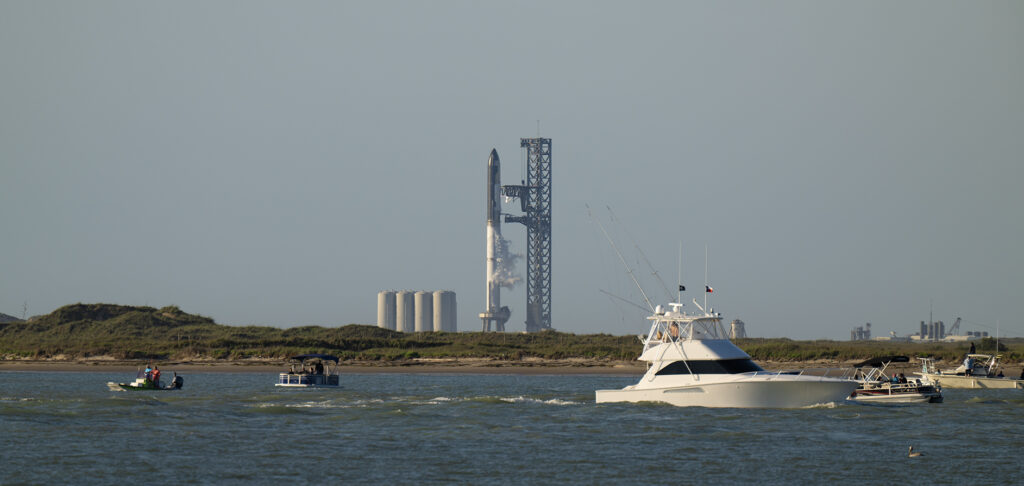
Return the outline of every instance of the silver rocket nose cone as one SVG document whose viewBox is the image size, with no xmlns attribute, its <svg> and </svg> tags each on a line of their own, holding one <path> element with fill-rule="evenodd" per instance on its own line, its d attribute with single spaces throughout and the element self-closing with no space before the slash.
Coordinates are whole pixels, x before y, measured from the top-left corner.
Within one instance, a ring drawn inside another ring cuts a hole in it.
<svg viewBox="0 0 1024 486">
<path fill-rule="evenodd" d="M 499 157 L 497 152 L 496 149 L 492 149 L 492 150 L 489 156 L 488 163 L 491 164 L 499 163 Z"/>
</svg>

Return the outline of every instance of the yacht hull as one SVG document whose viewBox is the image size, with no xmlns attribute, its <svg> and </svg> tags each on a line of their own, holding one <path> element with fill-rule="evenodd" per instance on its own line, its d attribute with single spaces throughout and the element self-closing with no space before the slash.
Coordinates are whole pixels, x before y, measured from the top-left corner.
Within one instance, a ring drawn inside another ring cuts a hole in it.
<svg viewBox="0 0 1024 486">
<path fill-rule="evenodd" d="M 702 383 L 661 388 L 632 386 L 619 390 L 596 390 L 596 403 L 635 402 L 662 402 L 681 407 L 698 406 L 714 408 L 799 408 L 831 403 L 842 403 L 858 385 L 852 380 L 818 379 L 735 381 L 730 382 Z"/>
<path fill-rule="evenodd" d="M 924 377 L 933 383 L 937 383 L 944 388 L 988 389 L 1024 389 L 1024 380 L 979 376 L 954 375 L 926 373 L 915 373 Z"/>
</svg>

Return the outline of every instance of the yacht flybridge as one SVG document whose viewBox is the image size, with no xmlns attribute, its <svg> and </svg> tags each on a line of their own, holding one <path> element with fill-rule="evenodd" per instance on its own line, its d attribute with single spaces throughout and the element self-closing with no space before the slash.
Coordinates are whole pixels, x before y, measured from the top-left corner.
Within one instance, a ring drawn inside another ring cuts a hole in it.
<svg viewBox="0 0 1024 486">
<path fill-rule="evenodd" d="M 842 403 L 859 384 L 852 380 L 807 375 L 802 373 L 768 372 L 753 362 L 750 356 L 732 343 L 727 337 L 720 314 L 708 312 L 694 300 L 701 313 L 689 314 L 682 311 L 682 304 L 672 303 L 668 312 L 658 305 L 648 320 L 652 321 L 649 333 L 640 337 L 644 348 L 638 359 L 648 363 L 648 370 L 638 383 L 619 390 L 596 390 L 596 403 L 625 402 L 663 402 L 678 406 L 757 408 L 797 408 L 829 403 Z"/>
</svg>

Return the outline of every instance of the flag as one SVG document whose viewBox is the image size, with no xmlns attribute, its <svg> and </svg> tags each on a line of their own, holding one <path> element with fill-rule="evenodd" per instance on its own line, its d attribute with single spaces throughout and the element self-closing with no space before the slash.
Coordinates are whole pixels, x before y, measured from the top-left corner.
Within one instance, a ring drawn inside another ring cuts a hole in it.
<svg viewBox="0 0 1024 486">
<path fill-rule="evenodd" d="M 685 291 L 685 286 L 681 285 L 679 285 L 679 290 L 680 292 Z"/>
<path fill-rule="evenodd" d="M 706 289 L 706 293 L 712 293 L 713 291 L 713 289 L 709 286 L 706 285 L 705 287 Z"/>
</svg>

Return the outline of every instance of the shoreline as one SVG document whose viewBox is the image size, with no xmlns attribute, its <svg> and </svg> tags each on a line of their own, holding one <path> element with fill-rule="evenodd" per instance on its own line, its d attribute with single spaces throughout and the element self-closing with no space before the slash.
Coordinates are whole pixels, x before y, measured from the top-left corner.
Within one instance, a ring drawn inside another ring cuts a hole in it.
<svg viewBox="0 0 1024 486">
<path fill-rule="evenodd" d="M 560 360 L 531 358 L 520 360 L 505 360 L 486 358 L 421 359 L 386 362 L 376 361 L 342 361 L 337 368 L 339 374 L 395 373 L 422 374 L 503 374 L 526 375 L 596 375 L 641 376 L 646 370 L 645 364 L 638 361 L 607 361 L 577 358 Z M 151 363 L 161 367 L 165 371 L 201 373 L 278 373 L 286 370 L 289 363 L 285 360 L 170 360 L 162 361 L 95 359 L 57 360 L 0 360 L 0 372 L 91 372 L 132 373 Z M 849 368 L 851 363 L 818 360 L 805 362 L 758 362 L 761 366 L 770 371 L 789 369 L 832 368 Z"/>
<path fill-rule="evenodd" d="M 426 374 L 505 374 L 528 375 L 642 375 L 646 369 L 641 362 L 602 362 L 587 360 L 534 360 L 512 361 L 484 359 L 447 360 L 419 360 L 396 362 L 341 362 L 337 368 L 338 374 L 395 373 Z M 95 372 L 130 373 L 145 367 L 150 361 L 122 360 L 0 360 L 0 372 Z M 281 360 L 221 360 L 173 361 L 151 361 L 165 371 L 213 373 L 279 373 L 287 370 L 288 362 Z"/>
</svg>

